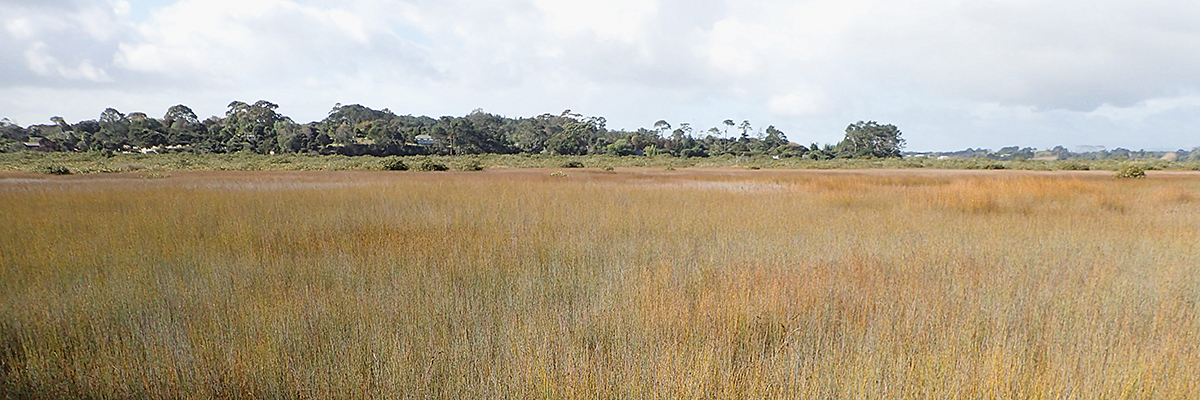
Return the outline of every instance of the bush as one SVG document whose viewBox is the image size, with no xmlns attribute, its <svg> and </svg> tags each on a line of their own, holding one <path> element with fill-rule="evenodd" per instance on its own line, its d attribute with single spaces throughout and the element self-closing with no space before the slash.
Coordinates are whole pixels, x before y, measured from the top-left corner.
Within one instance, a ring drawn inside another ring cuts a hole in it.
<svg viewBox="0 0 1200 400">
<path fill-rule="evenodd" d="M 425 160 L 417 166 L 417 170 L 422 171 L 447 171 L 449 168 L 443 164 L 432 160 Z"/>
<path fill-rule="evenodd" d="M 564 168 L 584 168 L 585 166 L 582 162 L 574 160 L 570 160 L 572 161 L 567 161 L 562 164 L 561 167 Z"/>
<path fill-rule="evenodd" d="M 407 171 L 410 167 L 401 160 L 397 158 L 389 158 L 380 163 L 380 169 L 386 171 Z"/>
<path fill-rule="evenodd" d="M 1115 177 L 1121 179 L 1138 179 L 1146 177 L 1145 170 L 1143 166 L 1135 164 L 1129 164 L 1124 167 L 1118 171 Z"/>
<path fill-rule="evenodd" d="M 977 169 L 988 170 L 1003 170 L 1008 168 L 1004 165 L 999 163 L 990 163 L 977 163 L 971 164 L 966 166 L 965 169 L 973 170 Z"/>
<path fill-rule="evenodd" d="M 484 170 L 484 167 L 480 161 L 472 159 L 467 161 L 463 163 L 460 169 L 463 171 L 480 171 Z"/>
<path fill-rule="evenodd" d="M 606 166 L 601 167 L 602 171 L 610 172 L 614 171 L 614 167 L 610 165 L 606 165 Z"/>
<path fill-rule="evenodd" d="M 1068 162 L 1060 164 L 1059 169 L 1069 171 L 1085 171 L 1090 170 L 1090 166 L 1082 163 L 1074 162 Z"/>
<path fill-rule="evenodd" d="M 72 173 L 67 167 L 61 165 L 53 164 L 51 165 L 47 165 L 40 168 L 39 172 L 46 174 L 59 175 L 68 175 Z"/>
</svg>

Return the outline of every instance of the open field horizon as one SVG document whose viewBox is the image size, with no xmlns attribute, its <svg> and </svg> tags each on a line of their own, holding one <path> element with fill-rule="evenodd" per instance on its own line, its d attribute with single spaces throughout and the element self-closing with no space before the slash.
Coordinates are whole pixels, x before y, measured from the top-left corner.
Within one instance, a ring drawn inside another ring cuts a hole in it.
<svg viewBox="0 0 1200 400">
<path fill-rule="evenodd" d="M 289 171 L 159 171 L 149 168 L 120 173 L 56 176 L 0 171 L 0 391 L 12 398 L 246 397 L 269 398 L 1196 398 L 1200 391 L 1200 172 L 1151 170 L 1146 179 L 1117 180 L 1110 171 L 1058 171 L 903 169 L 820 170 L 630 167 L 590 168 L 495 168 L 479 172 Z"/>
</svg>

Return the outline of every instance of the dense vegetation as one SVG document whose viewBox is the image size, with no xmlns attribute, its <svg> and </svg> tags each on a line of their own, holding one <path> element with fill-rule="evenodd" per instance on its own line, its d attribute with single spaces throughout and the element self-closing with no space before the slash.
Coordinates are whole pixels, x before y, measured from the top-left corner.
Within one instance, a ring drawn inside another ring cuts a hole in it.
<svg viewBox="0 0 1200 400">
<path fill-rule="evenodd" d="M 638 170 L 609 173 L 588 169 L 552 175 L 543 170 L 498 170 L 487 173 L 271 172 L 180 174 L 153 180 L 129 176 L 0 180 L 0 398 L 456 398 L 653 399 L 700 398 L 1195 399 L 1200 393 L 1200 183 L 1193 174 L 1164 174 L 1137 181 L 1111 179 L 1111 174 L 935 171 Z"/>
<path fill-rule="evenodd" d="M 1044 150 L 1029 147 L 1009 146 L 998 150 L 970 148 L 952 152 L 901 153 L 905 142 L 897 126 L 861 121 L 848 126 L 841 143 L 800 145 L 772 125 L 756 131 L 749 121 L 724 120 L 722 126 L 698 131 L 687 122 L 673 126 L 661 119 L 650 129 L 642 128 L 632 131 L 608 129 L 604 117 L 587 117 L 567 110 L 559 114 L 545 114 L 530 118 L 509 118 L 477 110 L 463 117 L 445 116 L 437 119 L 425 116 L 398 115 L 387 109 L 375 110 L 359 105 L 336 105 L 324 120 L 301 124 L 277 112 L 278 105 L 262 100 L 251 104 L 234 100 L 223 117 L 215 116 L 202 120 L 186 105 L 171 106 L 161 119 L 139 112 L 124 114 L 112 107 L 103 111 L 98 119 L 69 123 L 61 117 L 51 117 L 52 123 L 23 127 L 5 119 L 0 120 L 0 153 L 27 150 L 68 152 L 77 151 L 216 154 L 245 152 L 263 154 L 303 153 L 329 155 L 370 155 L 381 156 L 507 154 L 646 156 L 666 155 L 681 158 L 732 156 L 812 159 L 916 157 L 966 159 L 983 158 L 1002 161 L 1039 160 L 1135 160 L 1200 161 L 1200 151 L 1180 149 L 1172 152 L 1104 148 L 1100 146 L 1083 146 L 1075 153 L 1062 146 Z"/>
<path fill-rule="evenodd" d="M 363 157 L 304 153 L 263 155 L 247 152 L 216 154 L 175 153 L 159 154 L 88 152 L 53 152 L 22 151 L 0 154 L 0 171 L 19 171 L 51 174 L 132 173 L 155 176 L 176 171 L 298 171 L 399 170 L 430 171 L 445 169 L 461 171 L 477 171 L 486 169 L 541 168 L 561 169 L 588 168 L 607 170 L 633 167 L 663 169 L 690 168 L 796 169 L 939 169 L 1069 171 L 1092 170 L 1115 171 L 1131 166 L 1151 171 L 1162 170 L 1200 170 L 1200 162 L 1172 162 L 1159 159 L 1135 161 L 1115 159 L 1074 161 L 967 159 L 942 159 L 923 157 L 891 158 L 837 158 L 826 160 L 814 160 L 801 157 L 779 158 L 764 155 L 754 156 L 736 156 L 730 155 L 682 158 L 663 154 L 650 156 L 506 154 Z"/>
<path fill-rule="evenodd" d="M 973 159 L 986 159 L 1003 161 L 1042 160 L 1102 161 L 1107 160 L 1151 160 L 1200 162 L 1200 147 L 1189 150 L 1180 149 L 1172 151 L 1161 151 L 1131 150 L 1119 147 L 1110 150 L 1100 146 L 1080 146 L 1076 151 L 1072 151 L 1060 145 L 1046 150 L 1040 150 L 1030 147 L 1009 146 L 995 150 L 983 148 L 978 149 L 970 148 L 964 150 L 947 152 L 913 152 L 905 153 L 905 157 L 930 158 Z"/>
<path fill-rule="evenodd" d="M 568 111 L 529 118 L 507 118 L 478 110 L 462 117 L 400 116 L 388 110 L 375 110 L 359 105 L 336 105 L 324 120 L 302 124 L 276 112 L 277 104 L 262 100 L 252 104 L 233 101 L 224 116 L 201 120 L 187 105 L 172 106 L 160 120 L 138 111 L 127 115 L 109 107 L 96 119 L 70 124 L 60 117 L 51 118 L 54 124 L 23 127 L 10 122 L 0 123 L 0 148 L 10 151 L 33 147 L 46 151 L 115 151 L 217 153 L 252 152 L 262 154 L 303 153 L 386 156 L 391 155 L 538 154 L 561 155 L 668 155 L 685 158 L 728 155 L 745 156 L 806 157 L 819 160 L 840 157 L 899 157 L 904 142 L 897 127 L 864 121 L 848 126 L 845 140 L 837 145 L 802 145 L 790 142 L 785 133 L 771 126 L 757 132 L 748 120 L 736 125 L 733 120 L 725 120 L 723 129 L 715 127 L 698 134 L 688 122 L 673 126 L 666 121 L 658 121 L 652 129 L 609 130 L 603 117 L 588 117 Z"/>
</svg>

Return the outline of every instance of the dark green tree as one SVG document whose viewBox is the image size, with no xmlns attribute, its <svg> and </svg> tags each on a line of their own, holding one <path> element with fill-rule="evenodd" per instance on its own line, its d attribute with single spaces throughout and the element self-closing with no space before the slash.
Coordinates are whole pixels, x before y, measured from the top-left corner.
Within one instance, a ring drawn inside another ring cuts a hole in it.
<svg viewBox="0 0 1200 400">
<path fill-rule="evenodd" d="M 199 140 L 203 132 L 203 125 L 193 110 L 184 105 L 180 104 L 169 108 L 163 117 L 162 124 L 166 132 L 167 141 L 175 145 L 187 145 Z"/>
<path fill-rule="evenodd" d="M 93 148 L 97 146 L 104 149 L 117 150 L 128 143 L 129 122 L 124 114 L 113 108 L 107 108 L 101 114 L 99 118 L 100 130 L 94 137 L 95 145 L 94 143 Z"/>
<path fill-rule="evenodd" d="M 881 125 L 874 121 L 865 122 L 861 121 L 847 126 L 844 140 L 837 145 L 838 157 L 875 157 L 879 158 L 900 157 L 905 141 L 901 136 L 900 130 L 895 125 Z"/>
</svg>

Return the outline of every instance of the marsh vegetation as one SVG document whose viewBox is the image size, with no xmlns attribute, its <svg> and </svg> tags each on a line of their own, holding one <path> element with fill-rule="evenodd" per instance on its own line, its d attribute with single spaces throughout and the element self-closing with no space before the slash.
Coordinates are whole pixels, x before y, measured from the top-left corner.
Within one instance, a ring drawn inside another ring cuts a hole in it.
<svg viewBox="0 0 1200 400">
<path fill-rule="evenodd" d="M 587 167 L 556 176 L 542 169 L 429 172 L 171 172 L 144 179 L 143 172 L 61 176 L 8 172 L 0 180 L 0 391 L 17 398 L 852 398 L 1196 398 L 1200 393 L 1200 174 L 1150 170 L 1146 179 L 1116 180 L 1110 170 L 1073 172 L 893 170 L 824 171 Z"/>
</svg>

